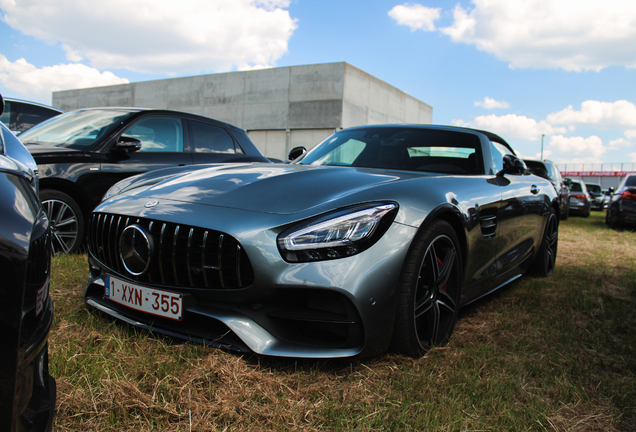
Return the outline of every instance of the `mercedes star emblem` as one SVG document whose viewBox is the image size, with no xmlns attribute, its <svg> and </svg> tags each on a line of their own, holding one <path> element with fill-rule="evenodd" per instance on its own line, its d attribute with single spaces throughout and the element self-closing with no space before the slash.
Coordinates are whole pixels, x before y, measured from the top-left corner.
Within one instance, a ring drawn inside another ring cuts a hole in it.
<svg viewBox="0 0 636 432">
<path fill-rule="evenodd" d="M 120 247 L 120 256 L 124 266 L 129 273 L 135 276 L 139 276 L 144 274 L 149 269 L 152 255 L 152 242 L 151 238 L 141 226 L 137 225 L 130 225 L 124 229 L 120 237 L 119 245 Z"/>
</svg>

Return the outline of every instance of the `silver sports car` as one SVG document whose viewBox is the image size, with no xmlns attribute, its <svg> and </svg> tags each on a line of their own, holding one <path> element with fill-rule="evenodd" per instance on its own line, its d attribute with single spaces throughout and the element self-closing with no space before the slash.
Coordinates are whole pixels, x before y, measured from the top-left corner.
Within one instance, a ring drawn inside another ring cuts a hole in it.
<svg viewBox="0 0 636 432">
<path fill-rule="evenodd" d="M 115 184 L 91 216 L 89 239 L 89 280 L 84 294 L 88 304 L 115 318 L 154 331 L 230 349 L 275 356 L 324 358 L 375 354 L 388 349 L 414 357 L 449 341 L 460 307 L 520 277 L 529 270 L 540 276 L 549 276 L 554 269 L 558 240 L 559 210 L 556 192 L 549 181 L 526 173 L 524 164 L 504 140 L 489 132 L 453 127 L 421 125 L 381 125 L 356 127 L 340 131 L 289 164 L 254 163 L 176 168 L 146 173 Z"/>
</svg>

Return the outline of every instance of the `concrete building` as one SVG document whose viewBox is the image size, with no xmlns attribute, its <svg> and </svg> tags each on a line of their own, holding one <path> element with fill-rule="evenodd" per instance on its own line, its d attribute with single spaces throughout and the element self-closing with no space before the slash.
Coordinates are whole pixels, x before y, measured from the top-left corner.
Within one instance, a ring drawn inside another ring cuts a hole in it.
<svg viewBox="0 0 636 432">
<path fill-rule="evenodd" d="M 269 157 L 285 160 L 289 150 L 297 145 L 311 148 L 336 131 L 351 126 L 388 123 L 408 123 L 431 124 L 433 107 L 345 62 L 333 63 L 214 74 L 54 92 L 52 105 L 67 111 L 80 108 L 107 106 L 127 106 L 169 109 L 194 113 L 227 122 L 246 129 L 250 137 L 262 153 Z"/>
</svg>

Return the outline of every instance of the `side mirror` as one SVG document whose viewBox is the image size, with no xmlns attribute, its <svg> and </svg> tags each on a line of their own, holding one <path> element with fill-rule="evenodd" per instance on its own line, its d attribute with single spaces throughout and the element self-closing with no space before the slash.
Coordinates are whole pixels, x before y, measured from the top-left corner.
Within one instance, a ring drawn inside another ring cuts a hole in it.
<svg viewBox="0 0 636 432">
<path fill-rule="evenodd" d="M 500 172 L 500 174 L 525 174 L 527 169 L 525 162 L 521 159 L 514 155 L 506 154 L 503 158 L 503 168 Z"/>
<path fill-rule="evenodd" d="M 130 152 L 134 152 L 140 150 L 142 146 L 141 140 L 131 137 L 121 136 L 115 145 L 114 150 L 118 151 L 122 151 L 127 153 Z"/>
<path fill-rule="evenodd" d="M 608 191 L 610 195 L 614 194 L 615 190 L 615 188 L 613 187 L 609 187 Z"/>
<path fill-rule="evenodd" d="M 565 178 L 563 179 L 565 184 L 568 188 L 570 188 L 572 184 L 572 180 L 569 178 Z"/>
<path fill-rule="evenodd" d="M 291 149 L 288 155 L 288 161 L 292 161 L 298 158 L 303 155 L 307 152 L 306 148 L 302 146 L 298 146 Z"/>
</svg>

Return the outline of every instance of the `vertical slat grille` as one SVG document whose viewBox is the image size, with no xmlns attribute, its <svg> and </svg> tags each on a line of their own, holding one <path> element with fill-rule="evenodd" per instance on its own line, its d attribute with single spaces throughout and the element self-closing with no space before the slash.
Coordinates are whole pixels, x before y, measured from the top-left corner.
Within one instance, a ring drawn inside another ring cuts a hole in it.
<svg viewBox="0 0 636 432">
<path fill-rule="evenodd" d="M 43 234 L 36 239 L 32 239 L 29 249 L 28 260 L 28 265 L 26 279 L 26 283 L 30 285 L 39 285 L 45 282 L 49 273 L 50 253 L 50 236 L 47 230 Z"/>
<path fill-rule="evenodd" d="M 89 244 L 91 254 L 112 271 L 144 283 L 160 283 L 165 286 L 219 289 L 229 289 L 242 288 L 251 285 L 254 279 L 253 269 L 247 255 L 237 240 L 226 234 L 197 227 L 103 213 L 94 213 L 90 221 Z M 124 229 L 133 224 L 142 227 L 153 240 L 154 249 L 151 259 L 150 269 L 144 275 L 134 276 L 125 272 L 119 253 L 119 239 Z"/>
</svg>

